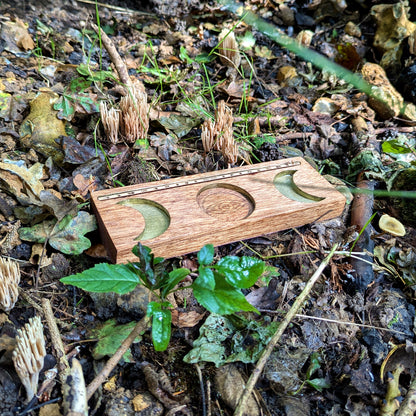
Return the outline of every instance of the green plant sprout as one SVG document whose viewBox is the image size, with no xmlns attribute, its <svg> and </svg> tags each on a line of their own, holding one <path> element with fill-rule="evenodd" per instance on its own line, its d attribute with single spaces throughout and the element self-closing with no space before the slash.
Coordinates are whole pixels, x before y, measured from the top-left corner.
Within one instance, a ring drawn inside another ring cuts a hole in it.
<svg viewBox="0 0 416 416">
<path fill-rule="evenodd" d="M 147 316 L 152 319 L 152 339 L 155 351 L 166 351 L 171 336 L 172 306 L 167 299 L 168 295 L 178 290 L 175 286 L 191 272 L 185 268 L 178 268 L 167 272 L 167 265 L 163 258 L 154 256 L 150 248 L 138 243 L 132 250 L 133 254 L 138 257 L 139 261 L 126 264 L 115 264 L 101 263 L 81 273 L 63 278 L 60 282 L 78 287 L 86 291 L 103 293 L 112 292 L 123 294 L 130 292 L 140 283 L 148 289 L 159 300 L 149 302 L 147 309 Z M 214 245 L 208 244 L 201 249 L 197 256 L 199 264 L 198 270 L 199 274 L 192 285 L 193 293 L 198 302 L 206 309 L 212 313 L 223 315 L 233 314 L 240 311 L 252 311 L 258 313 L 257 309 L 247 302 L 241 290 L 251 287 L 265 271 L 265 263 L 261 260 L 249 257 L 226 256 L 214 264 Z"/>
<path fill-rule="evenodd" d="M 310 357 L 310 364 L 307 369 L 306 374 L 306 379 L 302 383 L 298 390 L 292 394 L 294 395 L 298 394 L 303 388 L 307 384 L 315 389 L 320 392 L 325 388 L 332 387 L 325 378 L 312 378 L 313 374 L 319 369 L 321 368 L 320 358 L 317 352 L 313 352 Z"/>
</svg>

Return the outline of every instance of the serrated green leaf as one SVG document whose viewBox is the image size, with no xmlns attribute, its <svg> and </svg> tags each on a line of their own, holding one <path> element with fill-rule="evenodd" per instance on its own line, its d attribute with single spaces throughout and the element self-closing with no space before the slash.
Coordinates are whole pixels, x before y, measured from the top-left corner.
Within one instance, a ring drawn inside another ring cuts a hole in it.
<svg viewBox="0 0 416 416">
<path fill-rule="evenodd" d="M 80 288 L 86 291 L 102 293 L 113 292 L 120 294 L 124 294 L 133 290 L 139 282 L 138 276 L 127 265 L 119 264 L 113 264 L 101 263 L 81 273 L 79 273 L 62 278 L 60 281 L 65 284 L 69 284 Z"/>
<path fill-rule="evenodd" d="M 221 277 L 215 279 L 215 289 L 200 283 L 204 282 L 198 278 L 195 280 L 192 286 L 194 295 L 197 300 L 204 308 L 213 313 L 224 315 L 235 313 L 241 311 L 251 311 L 258 312 L 257 309 L 250 304 L 240 290 L 232 287 L 225 282 L 221 282 Z"/>
<path fill-rule="evenodd" d="M 214 258 L 214 246 L 211 244 L 207 244 L 198 252 L 197 256 L 199 264 L 204 265 L 208 265 L 212 263 Z"/>
<path fill-rule="evenodd" d="M 265 267 L 264 261 L 251 257 L 246 257 L 228 256 L 219 260 L 216 268 L 220 273 L 224 274 L 227 281 L 231 286 L 238 288 L 249 288 L 254 284 L 264 271 Z"/>
<path fill-rule="evenodd" d="M 150 302 L 147 308 L 147 316 L 152 317 L 152 340 L 154 347 L 156 351 L 162 351 L 166 350 L 170 340 L 171 334 L 171 326 L 172 316 L 171 311 L 165 308 L 166 303 Z"/>
</svg>

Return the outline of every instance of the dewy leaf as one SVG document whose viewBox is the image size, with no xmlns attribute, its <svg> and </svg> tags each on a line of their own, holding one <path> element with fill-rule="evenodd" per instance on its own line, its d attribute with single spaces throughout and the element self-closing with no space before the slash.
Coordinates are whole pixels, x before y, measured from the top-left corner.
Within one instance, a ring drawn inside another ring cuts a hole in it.
<svg viewBox="0 0 416 416">
<path fill-rule="evenodd" d="M 162 303 L 156 302 L 149 302 L 147 310 L 147 316 L 152 317 L 152 340 L 154 347 L 156 351 L 162 351 L 166 350 L 170 340 L 171 334 L 171 324 L 172 318 L 171 311 L 165 308 L 166 302 Z"/>
<path fill-rule="evenodd" d="M 101 293 L 114 292 L 120 294 L 124 294 L 133 290 L 139 282 L 138 276 L 126 265 L 122 265 L 102 263 L 94 265 L 94 267 L 77 274 L 68 276 L 61 279 L 61 283 L 72 285 L 80 288 L 86 291 Z"/>
<path fill-rule="evenodd" d="M 211 244 L 207 244 L 199 251 L 197 255 L 198 261 L 201 265 L 208 265 L 212 263 L 214 258 L 214 246 Z"/>
<path fill-rule="evenodd" d="M 106 356 L 113 356 L 123 341 L 127 338 L 134 328 L 137 323 L 133 321 L 123 325 L 117 325 L 115 320 L 111 319 L 104 323 L 103 327 L 92 330 L 90 335 L 94 338 L 98 338 L 98 341 L 92 352 L 93 354 L 93 358 L 97 360 L 104 358 Z M 123 359 L 127 362 L 133 362 L 133 358 L 130 350 L 123 355 Z"/>
<path fill-rule="evenodd" d="M 213 313 L 224 315 L 235 313 L 241 311 L 252 311 L 257 312 L 257 309 L 247 302 L 245 297 L 239 289 L 234 288 L 224 281 L 222 276 L 216 276 L 215 283 L 215 289 L 205 284 L 203 280 L 198 277 L 194 282 L 192 286 L 194 295 L 197 300 L 204 308 Z"/>
<path fill-rule="evenodd" d="M 42 243 L 47 239 L 52 247 L 60 251 L 65 254 L 80 254 L 91 246 L 90 240 L 83 236 L 97 228 L 95 217 L 81 210 L 77 215 L 67 222 L 64 217 L 63 221 L 64 227 L 60 226 L 55 219 L 42 222 L 31 227 L 24 227 L 19 230 L 19 237 L 24 240 Z"/>
<path fill-rule="evenodd" d="M 237 288 L 249 288 L 254 284 L 264 271 L 265 267 L 264 261 L 251 257 L 246 257 L 228 256 L 219 260 L 217 264 L 217 270 L 225 275 L 227 282 L 231 285 Z"/>
<path fill-rule="evenodd" d="M 214 290 L 215 286 L 215 279 L 213 271 L 209 268 L 201 266 L 198 268 L 199 275 L 195 281 L 198 285 L 206 288 L 210 290 Z"/>
</svg>

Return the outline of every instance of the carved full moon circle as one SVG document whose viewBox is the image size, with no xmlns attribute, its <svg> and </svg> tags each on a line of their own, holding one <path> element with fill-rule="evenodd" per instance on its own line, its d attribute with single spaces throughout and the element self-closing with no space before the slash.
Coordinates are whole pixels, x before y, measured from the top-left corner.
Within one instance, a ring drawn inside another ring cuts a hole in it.
<svg viewBox="0 0 416 416">
<path fill-rule="evenodd" d="M 206 186 L 200 190 L 197 197 L 197 201 L 201 209 L 210 216 L 223 221 L 237 221 L 248 217 L 253 211 L 255 207 L 254 201 L 250 194 L 243 189 L 234 185 L 218 183 Z"/>
</svg>

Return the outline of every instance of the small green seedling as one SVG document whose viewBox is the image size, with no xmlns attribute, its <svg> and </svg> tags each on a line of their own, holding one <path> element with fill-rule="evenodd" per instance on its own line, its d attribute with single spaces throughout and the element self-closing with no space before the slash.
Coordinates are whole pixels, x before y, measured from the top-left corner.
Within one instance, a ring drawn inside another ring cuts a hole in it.
<svg viewBox="0 0 416 416">
<path fill-rule="evenodd" d="M 305 384 L 307 384 L 315 389 L 320 392 L 325 388 L 332 387 L 325 378 L 312 378 L 313 374 L 319 369 L 321 368 L 320 358 L 317 352 L 312 352 L 310 359 L 310 364 L 306 372 L 306 378 L 300 387 L 294 394 L 296 394 L 301 391 Z"/>
<path fill-rule="evenodd" d="M 168 294 L 178 290 L 175 286 L 189 274 L 189 270 L 185 268 L 179 268 L 167 271 L 168 265 L 164 259 L 153 255 L 150 248 L 138 243 L 132 250 L 140 261 L 126 264 L 115 264 L 101 263 L 81 273 L 63 278 L 61 282 L 75 286 L 87 291 L 104 293 L 111 292 L 122 294 L 130 292 L 140 283 L 151 291 L 159 300 L 148 303 L 147 316 L 152 318 L 152 340 L 156 351 L 162 351 L 167 348 L 171 336 L 172 306 L 167 299 Z M 241 311 L 258 311 L 248 303 L 241 290 L 252 286 L 266 269 L 263 261 L 255 258 L 249 257 L 226 256 L 214 264 L 214 245 L 205 245 L 198 254 L 199 268 L 199 275 L 195 280 L 191 287 L 198 302 L 210 312 L 222 315 L 232 314 Z"/>
</svg>

